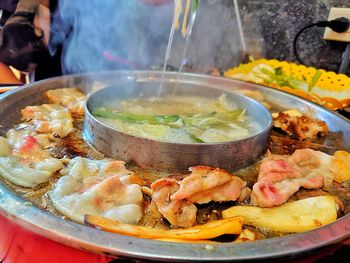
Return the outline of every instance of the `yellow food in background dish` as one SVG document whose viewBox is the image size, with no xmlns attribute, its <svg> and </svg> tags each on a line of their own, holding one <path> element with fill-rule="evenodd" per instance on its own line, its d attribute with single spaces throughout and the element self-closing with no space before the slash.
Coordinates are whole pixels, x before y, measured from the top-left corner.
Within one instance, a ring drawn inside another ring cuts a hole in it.
<svg viewBox="0 0 350 263">
<path fill-rule="evenodd" d="M 350 105 L 350 78 L 343 74 L 337 74 L 334 72 L 328 72 L 324 70 L 306 66 L 288 62 L 275 60 L 259 59 L 246 64 L 242 64 L 237 67 L 228 70 L 224 73 L 224 77 L 228 77 L 256 83 L 282 90 L 315 102 L 331 110 L 337 110 Z"/>
</svg>

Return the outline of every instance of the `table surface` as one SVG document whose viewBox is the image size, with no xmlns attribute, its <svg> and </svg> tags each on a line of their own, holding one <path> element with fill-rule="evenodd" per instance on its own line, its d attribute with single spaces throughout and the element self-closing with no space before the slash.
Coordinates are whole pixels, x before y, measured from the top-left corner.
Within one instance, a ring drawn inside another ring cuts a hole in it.
<svg viewBox="0 0 350 263">
<path fill-rule="evenodd" d="M 338 262 L 349 262 L 350 258 L 350 241 L 346 242 L 349 244 L 345 245 L 331 255 L 325 257 L 316 261 L 315 263 L 319 263 Z"/>
</svg>

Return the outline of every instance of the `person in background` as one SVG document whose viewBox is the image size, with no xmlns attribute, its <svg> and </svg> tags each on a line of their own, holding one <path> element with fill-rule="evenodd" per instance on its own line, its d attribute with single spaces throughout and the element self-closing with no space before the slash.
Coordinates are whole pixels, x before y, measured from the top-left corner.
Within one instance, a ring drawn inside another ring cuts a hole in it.
<svg viewBox="0 0 350 263">
<path fill-rule="evenodd" d="M 5 23 L 15 10 L 17 5 L 18 0 L 2 0 L 0 3 L 0 30 L 4 25 Z M 13 84 L 21 84 L 22 82 L 18 79 L 16 77 L 13 72 L 7 65 L 0 61 L 0 83 Z"/>
<path fill-rule="evenodd" d="M 8 19 L 14 12 L 16 8 L 18 1 L 19 0 L 1 0 L 0 5 L 0 28 L 3 26 Z"/>
<path fill-rule="evenodd" d="M 57 5 L 57 1 L 41 0 L 8 0 L 4 2 L 11 2 L 11 6 L 13 13 L 7 20 L 1 29 L 0 38 L 0 83 L 11 84 L 19 84 L 23 82 L 16 78 L 9 66 L 13 67 L 21 72 L 29 73 L 34 76 L 33 80 L 38 80 L 49 77 L 56 76 L 61 74 L 60 60 L 59 55 L 50 56 L 47 47 L 49 37 L 50 11 L 55 9 Z M 5 5 L 2 3 L 1 9 Z M 15 4 L 15 10 L 12 9 Z"/>
<path fill-rule="evenodd" d="M 1 10 L 7 8 L 6 14 L 3 23 L 7 20 L 0 33 L 0 83 L 13 84 L 19 84 L 23 82 L 19 81 L 8 66 L 11 66 L 20 71 L 25 72 L 29 72 L 32 76 L 31 81 L 39 80 L 55 76 L 62 75 L 61 60 L 62 46 L 56 46 L 55 52 L 49 52 L 48 47 L 51 40 L 50 38 L 51 30 L 50 25 L 58 5 L 58 0 L 2 0 L 0 6 Z M 143 4 L 156 6 L 166 4 L 171 2 L 171 0 L 139 0 Z M 71 29 L 63 28 L 58 29 L 68 35 Z M 14 13 L 9 18 L 10 12 Z"/>
</svg>

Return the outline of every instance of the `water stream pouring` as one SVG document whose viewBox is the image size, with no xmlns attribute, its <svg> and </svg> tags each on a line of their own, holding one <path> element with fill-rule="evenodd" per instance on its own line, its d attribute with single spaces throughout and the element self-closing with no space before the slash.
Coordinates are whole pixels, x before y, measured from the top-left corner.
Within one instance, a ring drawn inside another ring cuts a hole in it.
<svg viewBox="0 0 350 263">
<path fill-rule="evenodd" d="M 199 5 L 200 0 L 186 0 L 186 5 L 185 12 L 183 18 L 183 22 L 182 26 L 181 31 L 182 36 L 185 37 L 185 42 L 181 60 L 179 68 L 178 73 L 182 72 L 184 65 L 186 65 L 187 61 L 186 57 L 187 53 L 192 30 L 196 16 Z M 175 31 L 179 28 L 179 21 L 180 17 L 183 12 L 182 7 L 182 0 L 174 0 L 174 14 L 168 42 L 164 61 L 163 66 L 162 74 L 162 78 L 159 89 L 157 95 L 159 97 L 164 85 L 164 75 L 166 71 L 169 58 L 170 58 L 172 45 L 173 45 Z M 175 86 L 173 94 L 176 94 L 176 86 Z M 176 82 L 178 81 L 179 73 L 176 78 Z M 189 22 L 187 22 L 189 15 Z"/>
</svg>

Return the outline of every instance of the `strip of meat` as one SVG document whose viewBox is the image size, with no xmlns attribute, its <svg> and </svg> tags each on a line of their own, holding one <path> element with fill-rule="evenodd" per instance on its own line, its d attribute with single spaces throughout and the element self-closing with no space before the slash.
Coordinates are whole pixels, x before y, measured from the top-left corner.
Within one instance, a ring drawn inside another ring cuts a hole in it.
<svg viewBox="0 0 350 263">
<path fill-rule="evenodd" d="M 273 120 L 273 125 L 275 128 L 279 128 L 288 134 L 288 135 L 293 136 L 300 140 L 308 139 L 312 139 L 318 136 L 323 136 L 328 134 L 328 129 L 327 124 L 323 121 L 319 120 L 315 120 L 303 115 L 301 116 L 292 116 L 287 113 L 279 112 L 278 114 L 274 115 Z"/>
<path fill-rule="evenodd" d="M 194 203 L 199 204 L 203 204 L 208 203 L 212 201 L 218 202 L 229 201 L 234 201 L 238 199 L 243 200 L 250 194 L 250 190 L 246 192 L 241 192 L 245 189 L 250 189 L 248 188 L 243 188 L 246 184 L 244 181 L 237 177 L 231 176 L 230 181 L 207 190 L 196 193 L 190 196 L 186 199 Z"/>
<path fill-rule="evenodd" d="M 64 88 L 60 89 L 50 90 L 46 92 L 46 95 L 51 102 L 67 107 L 74 117 L 84 116 L 84 108 L 86 96 L 79 90 L 76 88 Z"/>
<path fill-rule="evenodd" d="M 63 164 L 62 161 L 54 158 L 50 158 L 40 146 L 34 137 L 29 136 L 24 138 L 23 142 L 18 144 L 16 149 L 12 150 L 10 145 L 7 139 L 0 137 L 0 176 L 12 183 L 24 187 L 29 187 L 33 188 L 40 184 L 45 182 L 59 170 L 63 168 Z"/>
<path fill-rule="evenodd" d="M 186 227 L 192 226 L 196 221 L 196 215 L 197 209 L 194 204 L 204 204 L 213 201 L 220 202 L 227 201 L 244 200 L 250 193 L 250 189 L 246 187 L 246 182 L 237 177 L 232 175 L 225 171 L 206 166 L 190 167 L 191 174 L 183 179 L 178 180 L 174 178 L 163 178 L 156 181 L 150 186 L 154 190 L 152 200 L 156 202 L 159 211 L 172 225 Z"/>
<path fill-rule="evenodd" d="M 69 162 L 68 167 L 61 170 L 62 177 L 58 180 L 49 194 L 52 204 L 57 210 L 70 219 L 79 222 L 83 222 L 85 214 L 101 215 L 110 218 L 126 223 L 134 224 L 138 222 L 142 216 L 143 212 L 142 202 L 143 198 L 141 187 L 138 183 L 142 183 L 142 179 L 138 179 L 134 173 L 125 168 L 124 162 L 105 159 L 101 160 L 93 160 L 77 157 Z"/>
<path fill-rule="evenodd" d="M 295 166 L 293 166 L 289 163 L 287 158 L 283 156 L 277 156 L 271 155 L 270 158 L 265 158 L 262 162 L 260 166 L 259 177 L 258 175 L 258 180 L 261 180 L 263 178 L 268 181 L 275 182 L 281 181 L 287 178 L 291 179 L 294 178 L 301 177 L 302 175 L 301 171 Z"/>
<path fill-rule="evenodd" d="M 44 149 L 43 148 L 38 142 L 34 136 L 28 135 L 29 136 L 24 136 L 18 139 L 16 143 L 13 148 L 13 155 L 22 157 L 23 158 L 29 163 L 33 162 L 34 161 L 41 161 L 45 159 L 47 159 L 51 157 L 48 151 Z"/>
<path fill-rule="evenodd" d="M 194 203 L 202 204 L 207 203 L 211 201 L 234 201 L 240 197 L 242 189 L 246 186 L 246 182 L 242 180 L 238 177 L 234 176 L 223 170 L 219 169 L 214 169 L 213 167 L 203 166 L 196 166 L 189 169 L 192 173 L 179 182 L 180 189 L 174 193 L 171 197 L 172 200 L 179 200 L 186 199 L 191 201 Z"/>
<path fill-rule="evenodd" d="M 170 197 L 174 200 L 179 200 L 184 199 L 197 193 L 202 192 L 215 187 L 223 184 L 229 182 L 232 176 L 226 172 L 222 170 L 206 166 L 196 166 L 189 169 L 192 172 L 190 176 L 188 176 L 179 182 L 180 189 Z"/>
<path fill-rule="evenodd" d="M 258 182 L 254 184 L 251 197 L 251 201 L 254 205 L 262 207 L 270 207 L 283 204 L 295 193 L 302 187 L 308 189 L 318 189 L 324 187 L 329 187 L 333 179 L 332 162 L 334 157 L 321 152 L 310 150 L 312 149 L 302 149 L 294 152 L 291 156 L 269 155 L 263 160 L 261 164 L 258 178 Z"/>
<path fill-rule="evenodd" d="M 288 199 L 302 187 L 308 189 L 318 189 L 322 187 L 323 183 L 324 177 L 320 176 L 305 178 L 298 178 L 291 180 L 283 180 L 279 182 L 273 183 L 267 180 L 262 180 L 258 182 L 253 186 L 252 199 L 253 204 L 257 205 L 261 207 L 270 207 L 282 204 L 288 201 Z"/>
<path fill-rule="evenodd" d="M 322 152 L 309 149 L 305 149 L 301 150 L 297 150 L 292 154 L 289 161 L 295 164 L 302 170 L 303 174 L 305 174 L 309 177 L 324 176 L 324 187 L 330 187 L 334 178 L 334 174 L 335 170 L 333 166 L 334 157 Z"/>
<path fill-rule="evenodd" d="M 186 227 L 190 227 L 196 224 L 196 217 L 197 209 L 195 205 L 189 201 L 185 200 L 173 200 L 169 197 L 179 189 L 179 185 L 177 180 L 169 178 L 162 178 L 152 183 L 151 187 L 154 192 L 152 197 L 152 201 L 156 203 L 158 210 L 173 226 Z"/>
<path fill-rule="evenodd" d="M 44 104 L 37 106 L 28 106 L 21 110 L 22 118 L 32 123 L 37 133 L 52 133 L 56 136 L 61 138 L 66 136 L 74 130 L 73 125 L 73 120 L 71 115 L 69 111 L 64 107 L 59 105 L 51 104 Z"/>
</svg>

